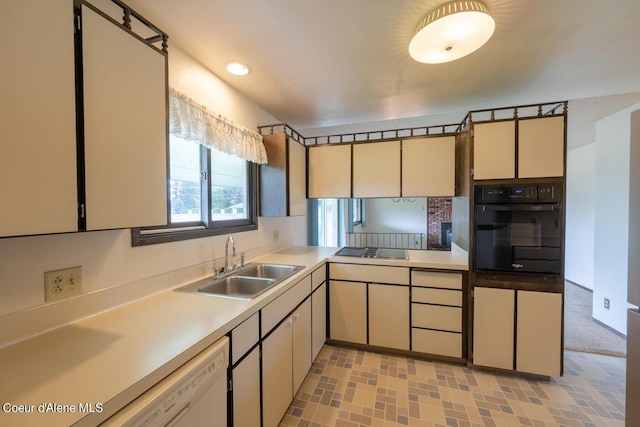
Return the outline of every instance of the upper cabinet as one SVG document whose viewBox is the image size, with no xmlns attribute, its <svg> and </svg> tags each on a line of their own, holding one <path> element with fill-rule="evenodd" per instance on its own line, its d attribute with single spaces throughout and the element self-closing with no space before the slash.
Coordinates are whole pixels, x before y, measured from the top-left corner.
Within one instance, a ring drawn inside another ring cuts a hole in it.
<svg viewBox="0 0 640 427">
<path fill-rule="evenodd" d="M 518 178 L 551 177 L 564 177 L 565 130 L 564 116 L 554 116 L 531 119 L 520 119 L 518 126 Z"/>
<path fill-rule="evenodd" d="M 84 167 L 86 191 L 86 230 L 93 230 L 167 224 L 167 74 L 166 55 L 126 31 L 119 25 L 85 5 L 81 10 L 84 139 Z"/>
<path fill-rule="evenodd" d="M 308 148 L 308 175 L 309 179 L 308 186 L 308 194 L 309 198 L 347 198 L 351 197 L 351 145 L 335 145 L 325 144 L 312 146 Z"/>
<path fill-rule="evenodd" d="M 402 140 L 402 197 L 441 196 L 454 196 L 456 188 L 455 184 L 456 164 L 455 154 L 456 150 L 455 136 L 436 137 Z"/>
<path fill-rule="evenodd" d="M 456 189 L 456 142 L 454 136 L 435 136 L 429 137 L 377 142 L 361 142 L 350 144 L 322 144 L 309 147 L 308 167 L 309 173 L 309 198 L 348 198 L 401 197 L 454 196 Z"/>
<path fill-rule="evenodd" d="M 565 161 L 565 122 L 564 115 L 557 115 L 511 120 L 475 123 L 473 129 L 473 180 L 528 178 L 563 177 Z"/>
<path fill-rule="evenodd" d="M 168 215 L 167 202 L 167 53 L 150 46 L 114 20 L 85 3 L 68 0 L 54 1 L 34 0 L 26 2 L 5 2 L 0 13 L 0 36 L 7 42 L 0 44 L 3 61 L 0 104 L 4 135 L 0 150 L 2 162 L 0 188 L 3 195 L 3 208 L 0 213 L 0 236 L 31 235 L 166 224 Z M 121 11 L 121 23 L 125 12 L 118 5 L 113 9 Z"/>
<path fill-rule="evenodd" d="M 3 206 L 0 210 L 0 236 L 13 236 L 77 231 L 77 199 L 74 58 L 73 1 L 29 0 L 31 1 L 3 2 L 0 14 L 0 54 L 2 58 L 0 86 L 0 121 L 3 131 L 0 147 L 0 190 Z"/>
<path fill-rule="evenodd" d="M 474 125 L 473 136 L 473 176 L 475 180 L 490 179 L 511 179 L 516 177 L 515 172 L 515 120 L 484 123 L 478 123 Z"/>
<path fill-rule="evenodd" d="M 400 176 L 400 169 L 401 145 L 400 141 L 353 144 L 353 198 L 379 197 L 400 197 L 401 193 Z"/>
<path fill-rule="evenodd" d="M 269 163 L 260 166 L 260 216 L 276 217 L 293 216 L 302 216 L 306 214 L 306 148 L 301 144 L 295 141 L 284 133 L 263 135 L 263 140 Z"/>
</svg>

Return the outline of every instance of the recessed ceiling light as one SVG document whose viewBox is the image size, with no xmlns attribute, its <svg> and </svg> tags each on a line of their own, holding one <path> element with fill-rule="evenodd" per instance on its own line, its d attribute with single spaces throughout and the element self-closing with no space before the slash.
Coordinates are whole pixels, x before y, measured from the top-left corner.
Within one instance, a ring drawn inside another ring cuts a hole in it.
<svg viewBox="0 0 640 427">
<path fill-rule="evenodd" d="M 495 29 L 495 22 L 482 2 L 475 0 L 456 0 L 445 4 L 428 13 L 419 23 L 416 32 L 409 45 L 409 55 L 418 62 L 435 64 L 452 61 L 468 55 L 478 49 L 488 41 Z"/>
<path fill-rule="evenodd" d="M 232 74 L 239 76 L 243 76 L 249 74 L 250 70 L 248 66 L 238 61 L 233 61 L 229 63 L 228 63 L 226 67 L 227 71 L 231 73 Z"/>
</svg>

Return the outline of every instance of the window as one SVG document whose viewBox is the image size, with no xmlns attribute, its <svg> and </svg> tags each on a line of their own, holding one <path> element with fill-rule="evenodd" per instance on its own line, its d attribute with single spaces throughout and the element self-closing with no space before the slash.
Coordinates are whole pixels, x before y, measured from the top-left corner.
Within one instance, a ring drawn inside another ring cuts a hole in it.
<svg viewBox="0 0 640 427">
<path fill-rule="evenodd" d="M 169 226 L 132 229 L 134 246 L 190 239 L 257 229 L 257 165 L 232 155 L 171 135 L 169 152 L 170 158 L 169 201 L 170 205 Z"/>
<path fill-rule="evenodd" d="M 267 163 L 267 157 L 261 136 L 257 133 L 237 125 L 220 115 L 211 113 L 204 107 L 173 88 L 169 88 L 169 141 L 168 226 L 132 229 L 132 245 L 137 246 L 217 235 L 257 229 L 257 164 Z"/>
<path fill-rule="evenodd" d="M 363 207 L 362 199 L 351 199 L 351 212 L 352 216 L 351 217 L 352 225 L 358 225 L 362 224 L 362 205 Z"/>
</svg>

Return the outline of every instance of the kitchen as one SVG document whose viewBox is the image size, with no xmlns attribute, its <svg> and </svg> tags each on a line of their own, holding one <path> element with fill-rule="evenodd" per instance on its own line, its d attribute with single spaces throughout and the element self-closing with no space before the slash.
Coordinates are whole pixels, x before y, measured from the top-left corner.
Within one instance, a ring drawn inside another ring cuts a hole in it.
<svg viewBox="0 0 640 427">
<path fill-rule="evenodd" d="M 96 313 L 197 278 L 210 273 L 214 258 L 218 267 L 224 255 L 225 236 L 221 236 L 143 247 L 132 247 L 129 229 L 3 239 L 0 243 L 1 264 L 4 277 L 2 290 L 3 340 L 10 342 Z M 250 129 L 266 124 L 280 121 L 234 90 L 207 70 L 178 46 L 171 44 L 169 57 L 170 85 L 192 95 L 201 94 L 198 100 L 214 111 L 222 113 Z M 234 235 L 236 246 L 245 251 L 248 260 L 294 245 L 307 245 L 306 221 L 305 217 L 260 217 L 258 229 Z M 43 305 L 42 272 L 75 265 L 83 265 L 83 281 L 85 298 L 54 304 Z M 77 340 L 89 339 L 92 334 L 84 334 L 79 330 Z M 74 362 L 82 362 L 82 355 L 78 355 Z M 511 105 L 496 102 L 490 106 Z M 33 67 L 48 66 L 46 61 Z M 30 209 L 41 213 L 40 207 Z M 450 121 L 438 120 L 435 124 Z"/>
</svg>

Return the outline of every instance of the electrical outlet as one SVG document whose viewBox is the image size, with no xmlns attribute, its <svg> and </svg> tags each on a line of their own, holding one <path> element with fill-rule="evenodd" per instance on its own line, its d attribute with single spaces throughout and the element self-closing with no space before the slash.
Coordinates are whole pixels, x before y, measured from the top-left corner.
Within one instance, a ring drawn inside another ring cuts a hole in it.
<svg viewBox="0 0 640 427">
<path fill-rule="evenodd" d="M 44 273 L 45 291 L 45 302 L 60 300 L 75 295 L 82 294 L 82 270 L 81 266 L 77 266 L 68 268 L 46 272 Z"/>
<path fill-rule="evenodd" d="M 610 310 L 610 300 L 608 298 L 604 298 L 604 308 L 608 310 L 609 308 Z"/>
<path fill-rule="evenodd" d="M 278 231 L 277 229 L 273 231 L 273 242 L 275 242 L 279 241 L 279 229 Z"/>
</svg>

